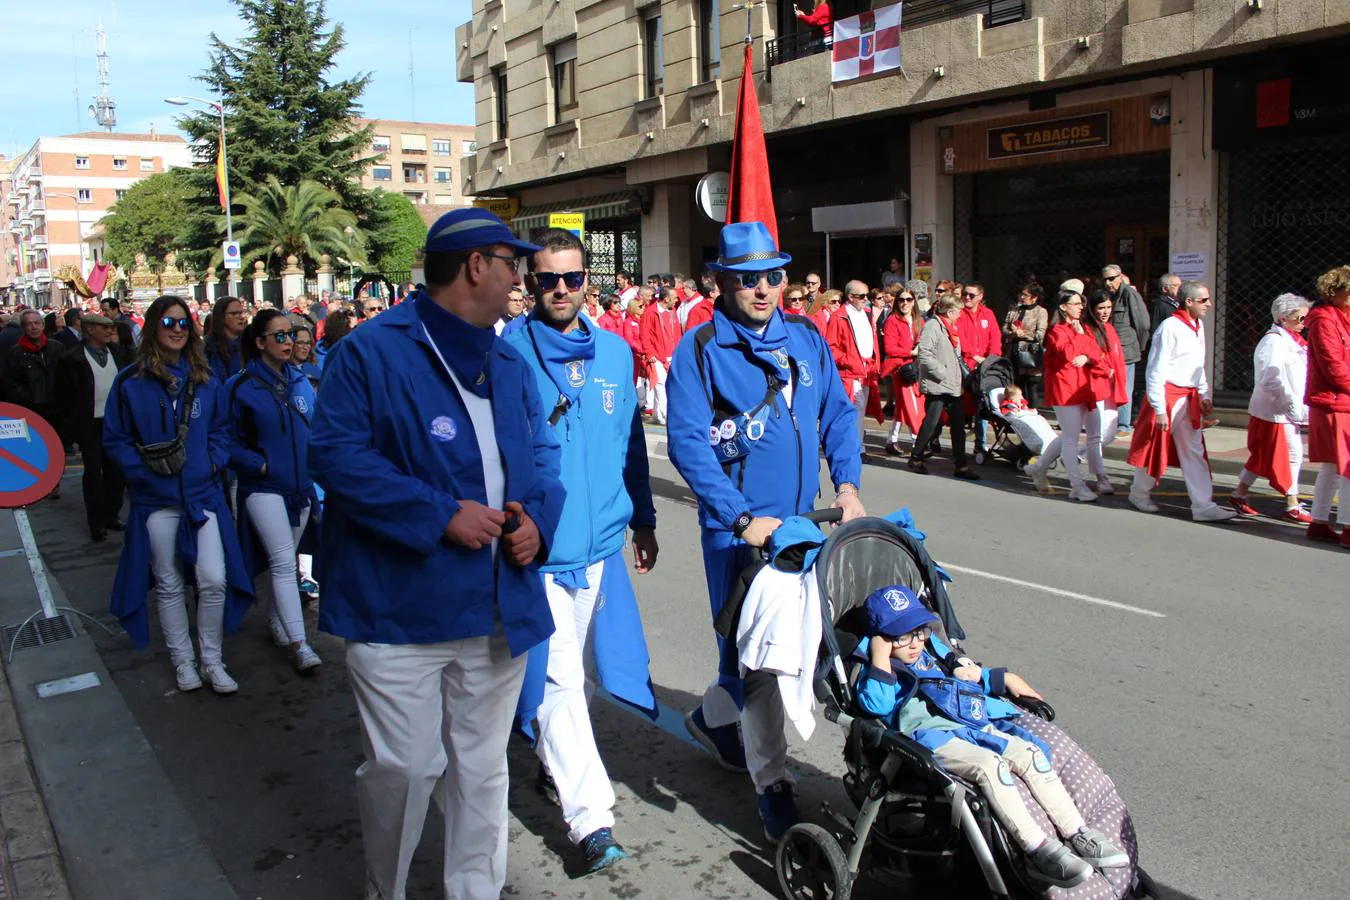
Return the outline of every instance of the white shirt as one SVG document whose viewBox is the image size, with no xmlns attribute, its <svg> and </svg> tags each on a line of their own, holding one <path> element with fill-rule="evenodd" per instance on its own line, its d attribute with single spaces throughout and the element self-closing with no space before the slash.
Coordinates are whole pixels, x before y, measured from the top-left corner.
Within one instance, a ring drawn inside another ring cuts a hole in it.
<svg viewBox="0 0 1350 900">
<path fill-rule="evenodd" d="M 86 346 L 84 353 L 89 363 L 93 377 L 93 418 L 98 419 L 104 418 L 107 399 L 118 371 L 110 350 L 106 352 L 107 363 L 101 366 Z"/>
<path fill-rule="evenodd" d="M 634 285 L 630 285 L 630 287 L 621 292 L 620 296 L 624 304 L 625 311 L 629 303 L 638 296 L 638 287 Z"/>
<path fill-rule="evenodd" d="M 843 307 L 847 313 L 861 358 L 865 361 L 873 357 L 875 350 L 875 337 L 870 316 L 864 309 L 855 309 L 851 304 L 845 303 Z"/>
<path fill-rule="evenodd" d="M 1249 415 L 1271 422 L 1300 424 L 1308 422 L 1308 410 L 1305 400 L 1308 360 L 1308 350 L 1299 344 L 1288 331 L 1276 324 L 1258 343 L 1254 355 L 1254 367 L 1255 383 L 1249 404 Z"/>
<path fill-rule="evenodd" d="M 1147 400 L 1161 419 L 1168 420 L 1165 398 L 1167 383 L 1181 387 L 1196 387 L 1202 398 L 1208 398 L 1210 393 L 1205 370 L 1205 342 L 1203 321 L 1197 322 L 1198 332 L 1174 316 L 1169 316 L 1158 329 L 1152 340 L 1146 371 Z"/>
</svg>

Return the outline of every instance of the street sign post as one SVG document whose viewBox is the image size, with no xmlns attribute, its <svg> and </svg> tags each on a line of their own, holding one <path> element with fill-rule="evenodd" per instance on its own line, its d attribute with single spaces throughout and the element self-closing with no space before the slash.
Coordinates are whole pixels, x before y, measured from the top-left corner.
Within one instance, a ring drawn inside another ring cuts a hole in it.
<svg viewBox="0 0 1350 900">
<path fill-rule="evenodd" d="M 241 255 L 239 242 L 230 240 L 222 241 L 222 247 L 224 266 L 227 270 L 236 270 L 241 268 Z"/>
</svg>

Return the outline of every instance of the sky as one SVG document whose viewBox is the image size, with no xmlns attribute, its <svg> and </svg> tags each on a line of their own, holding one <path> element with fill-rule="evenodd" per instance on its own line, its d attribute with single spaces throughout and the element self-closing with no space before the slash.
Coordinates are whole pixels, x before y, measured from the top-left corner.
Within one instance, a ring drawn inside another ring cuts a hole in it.
<svg viewBox="0 0 1350 900">
<path fill-rule="evenodd" d="M 12 158 L 26 151 L 37 138 L 98 129 L 87 109 L 99 90 L 95 32 L 101 19 L 106 34 L 111 95 L 117 104 L 118 132 L 176 131 L 175 117 L 183 111 L 163 103 L 163 97 L 177 94 L 205 96 L 208 88 L 196 79 L 207 67 L 210 33 L 232 43 L 244 35 L 244 26 L 228 0 L 0 0 L 0 31 L 5 43 L 5 75 L 0 80 L 0 153 Z M 329 76 L 335 81 L 365 71 L 373 76 L 362 99 L 364 117 L 473 125 L 473 86 L 454 80 L 454 28 L 470 18 L 470 0 L 327 0 L 328 19 L 344 24 L 347 45 Z"/>
</svg>

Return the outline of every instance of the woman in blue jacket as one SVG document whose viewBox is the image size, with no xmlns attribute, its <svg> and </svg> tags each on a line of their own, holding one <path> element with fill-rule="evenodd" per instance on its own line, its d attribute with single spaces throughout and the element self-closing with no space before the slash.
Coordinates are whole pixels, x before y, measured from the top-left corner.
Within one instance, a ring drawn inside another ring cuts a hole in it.
<svg viewBox="0 0 1350 900">
<path fill-rule="evenodd" d="M 270 624 L 274 644 L 289 648 L 297 671 L 307 672 L 323 662 L 307 641 L 297 582 L 297 547 L 316 504 L 307 462 L 310 426 L 315 407 L 315 392 L 306 375 L 291 363 L 294 331 L 290 319 L 280 311 L 269 309 L 261 311 L 244 331 L 241 343 L 245 368 L 227 384 L 227 413 L 230 435 L 231 465 L 238 475 L 238 501 L 241 544 L 247 555 L 260 547 L 270 570 L 273 599 Z"/>
<path fill-rule="evenodd" d="M 215 302 L 207 323 L 206 357 L 209 367 L 221 385 L 242 369 L 240 338 L 247 323 L 247 315 L 243 301 L 234 297 L 224 296 Z"/>
<path fill-rule="evenodd" d="M 149 642 L 147 598 L 153 572 L 160 622 L 182 692 L 201 688 L 203 675 L 217 694 L 234 693 L 239 688 L 221 661 L 222 633 L 238 625 L 253 593 L 218 477 L 229 457 L 219 382 L 210 374 L 202 342 L 183 300 L 166 295 L 153 302 L 147 313 L 136 362 L 118 374 L 108 397 L 105 413 L 104 449 L 126 474 L 131 505 L 111 606 L 138 647 Z M 191 566 L 198 594 L 197 626 L 202 667 L 199 674 L 188 625 L 184 565 Z M 182 453 L 163 453 L 177 443 Z"/>
</svg>

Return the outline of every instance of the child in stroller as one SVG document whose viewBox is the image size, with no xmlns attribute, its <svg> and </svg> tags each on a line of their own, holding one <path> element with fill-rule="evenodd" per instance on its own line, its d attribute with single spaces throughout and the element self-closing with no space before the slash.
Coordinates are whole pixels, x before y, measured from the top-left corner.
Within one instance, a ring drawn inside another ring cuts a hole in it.
<svg viewBox="0 0 1350 900">
<path fill-rule="evenodd" d="M 927 747 L 944 769 L 975 784 L 991 805 L 995 815 L 1027 854 L 1029 874 L 1057 887 L 1072 888 L 1090 878 L 1093 869 L 1127 867 L 1130 857 L 1100 832 L 1089 829 L 1052 765 L 1048 746 L 1013 722 L 1014 709 L 998 696 L 1041 698 L 1020 676 L 1002 669 L 984 670 L 974 664 L 956 665 L 949 677 L 925 648 L 937 618 L 907 586 L 894 585 L 873 591 L 864 602 L 869 636 L 861 650 L 871 662 L 857 684 L 858 707 Z M 1072 849 L 1046 835 L 1024 807 L 1013 775 L 1022 780 Z"/>
<path fill-rule="evenodd" d="M 1022 390 L 1014 384 L 1003 390 L 998 403 L 999 414 L 1005 419 L 1032 456 L 1026 462 L 1024 470 L 1031 474 L 1038 488 L 1044 492 L 1050 489 L 1045 475 L 1058 459 L 1060 447 L 1060 435 L 1041 413 L 1030 406 L 1024 398 Z"/>
</svg>

